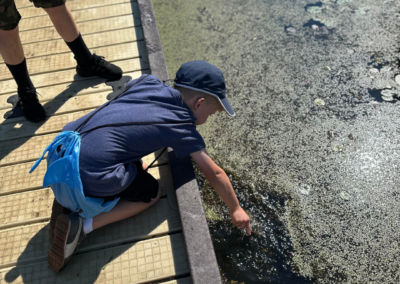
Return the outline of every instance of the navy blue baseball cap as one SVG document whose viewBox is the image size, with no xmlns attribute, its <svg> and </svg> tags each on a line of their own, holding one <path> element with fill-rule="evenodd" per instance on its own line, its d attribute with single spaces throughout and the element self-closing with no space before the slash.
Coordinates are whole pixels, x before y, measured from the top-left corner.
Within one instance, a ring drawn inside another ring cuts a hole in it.
<svg viewBox="0 0 400 284">
<path fill-rule="evenodd" d="M 215 66 L 207 62 L 203 61 L 189 61 L 191 62 L 184 63 L 179 69 L 176 74 L 176 78 L 174 80 L 174 85 L 206 93 L 218 99 L 227 113 L 231 116 L 235 116 L 235 112 L 233 110 L 226 97 L 225 79 L 221 71 Z"/>
</svg>

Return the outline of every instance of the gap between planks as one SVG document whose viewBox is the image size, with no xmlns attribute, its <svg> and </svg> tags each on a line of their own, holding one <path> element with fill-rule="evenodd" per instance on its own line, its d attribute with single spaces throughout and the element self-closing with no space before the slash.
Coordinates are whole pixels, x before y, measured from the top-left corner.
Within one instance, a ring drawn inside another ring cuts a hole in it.
<svg viewBox="0 0 400 284">
<path fill-rule="evenodd" d="M 127 16 L 120 16 L 112 18 L 95 20 L 90 22 L 82 23 L 77 23 L 78 30 L 79 30 L 83 37 L 84 36 L 101 32 L 108 31 L 113 31 L 126 28 L 131 27 L 141 26 L 141 22 L 139 18 L 134 17 L 133 18 L 131 14 Z M 52 40 L 61 38 L 53 26 L 48 28 L 44 28 L 27 32 L 21 31 L 19 35 L 23 44 Z"/>
<path fill-rule="evenodd" d="M 27 60 L 28 70 L 31 75 L 49 74 L 60 71 L 73 70 L 76 68 L 77 64 L 75 59 L 73 53 L 65 53 L 63 54 L 58 54 L 50 55 L 38 58 L 32 58 Z M 132 59 L 138 58 L 141 62 L 141 66 L 146 67 L 140 69 L 147 69 L 147 52 L 144 40 L 131 43 L 123 44 L 107 47 L 99 47 L 93 50 L 93 52 L 97 53 L 101 56 L 104 56 L 110 62 Z M 0 63 L 0 81 L 8 80 L 13 78 L 5 63 Z"/>
<path fill-rule="evenodd" d="M 128 2 L 130 3 L 125 3 L 102 7 L 89 9 L 85 10 L 75 11 L 71 12 L 76 24 L 89 22 L 101 19 L 105 19 L 129 15 L 136 16 L 140 16 L 137 2 Z M 53 24 L 49 17 L 45 13 L 45 15 L 32 18 L 22 19 L 19 24 L 19 29 L 21 32 L 25 32 L 44 28 L 53 27 Z"/>
<path fill-rule="evenodd" d="M 102 7 L 125 3 L 138 2 L 134 0 L 87 0 L 85 1 L 68 1 L 66 4 L 71 12 Z M 17 8 L 22 18 L 25 19 L 42 16 L 47 14 L 44 9 L 36 8 L 32 3 L 31 6 L 27 6 L 20 8 L 17 4 Z"/>
<path fill-rule="evenodd" d="M 133 244 L 128 244 L 102 250 L 79 254 L 74 256 L 64 270 L 56 274 L 49 270 L 47 262 L 41 262 L 23 266 L 18 266 L 13 269 L 3 269 L 0 273 L 0 282 L 4 282 L 7 279 L 13 279 L 12 283 L 19 283 L 41 279 L 40 280 L 46 283 L 89 283 L 105 283 L 111 281 L 115 283 L 148 283 L 152 281 L 158 281 L 178 276 L 186 276 L 190 273 L 183 235 L 179 233 L 171 235 L 138 242 Z"/>
<path fill-rule="evenodd" d="M 112 31 L 106 31 L 88 35 L 84 37 L 85 43 L 89 49 L 94 49 L 103 47 L 107 47 L 115 45 L 131 43 L 144 40 L 143 31 L 141 25 L 136 27 L 129 27 L 122 30 Z M 25 58 L 29 60 L 31 58 L 43 57 L 57 54 L 70 53 L 71 51 L 64 41 L 63 39 L 53 39 L 51 40 L 25 44 L 23 45 Z M 0 63 L 4 63 L 4 61 L 0 56 Z"/>
<path fill-rule="evenodd" d="M 162 198 L 155 205 L 144 211 L 136 215 L 100 228 L 87 236 L 77 252 L 80 253 L 116 246 L 126 243 L 139 241 L 157 236 L 168 235 L 182 231 L 182 229 L 179 215 L 179 211 L 169 206 L 167 198 Z M 40 261 L 45 259 L 48 250 L 50 246 L 49 239 L 49 222 L 45 222 L 37 223 L 0 230 L 0 269 L 32 261 Z M 31 253 L 32 249 L 36 249 L 35 254 Z"/>
<path fill-rule="evenodd" d="M 3 217 L 0 221 L 0 230 L 32 224 L 50 220 L 50 218 L 54 196 L 53 192 L 50 187 L 37 190 L 33 190 L 25 192 L 5 195 L 0 197 L 0 212 Z M 159 166 L 161 167 L 150 168 L 149 172 L 159 183 L 162 197 L 168 196 L 168 206 L 175 210 L 178 210 L 175 206 L 175 193 L 171 172 L 168 166 Z"/>
<path fill-rule="evenodd" d="M 77 75 L 75 69 L 71 69 L 66 71 L 61 71 L 48 74 L 35 75 L 31 76 L 31 80 L 36 87 L 38 89 L 46 87 L 51 87 L 63 84 L 71 84 L 66 86 L 66 88 L 76 90 L 77 92 L 81 90 L 95 87 L 100 84 L 106 82 L 106 79 L 98 77 L 81 77 Z M 112 62 L 123 70 L 124 74 L 127 73 L 142 72 L 142 74 L 147 74 L 150 72 L 148 64 L 139 58 L 131 59 Z M 3 95 L 4 94 L 15 93 L 17 89 L 17 85 L 14 79 L 9 79 L 0 82 L 0 94 Z"/>
<path fill-rule="evenodd" d="M 0 167 L 0 196 L 2 196 L 19 193 L 30 191 L 32 190 L 43 189 L 43 182 L 44 177 L 47 167 L 47 163 L 44 159 L 39 165 L 33 173 L 28 173 L 36 161 L 34 161 L 12 165 L 4 167 Z M 164 170 L 163 167 L 168 165 L 168 161 L 167 157 L 164 153 L 152 166 L 149 171 L 154 173 L 154 169 L 156 168 L 160 171 Z M 163 150 L 157 150 L 157 151 L 141 159 L 149 166 L 159 154 Z"/>
</svg>

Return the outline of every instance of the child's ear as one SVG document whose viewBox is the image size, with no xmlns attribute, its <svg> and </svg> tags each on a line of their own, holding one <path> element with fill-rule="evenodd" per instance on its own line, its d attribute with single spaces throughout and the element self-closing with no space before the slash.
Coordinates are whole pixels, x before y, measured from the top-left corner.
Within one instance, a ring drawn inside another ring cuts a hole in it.
<svg viewBox="0 0 400 284">
<path fill-rule="evenodd" d="M 205 101 L 205 99 L 204 98 L 200 98 L 196 101 L 195 106 L 195 110 L 197 110 Z"/>
</svg>

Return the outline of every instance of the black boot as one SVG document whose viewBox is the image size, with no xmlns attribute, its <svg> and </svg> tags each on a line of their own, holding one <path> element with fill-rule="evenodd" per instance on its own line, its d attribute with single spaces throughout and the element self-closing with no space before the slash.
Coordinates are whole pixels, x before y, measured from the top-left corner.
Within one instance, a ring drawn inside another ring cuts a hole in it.
<svg viewBox="0 0 400 284">
<path fill-rule="evenodd" d="M 36 89 L 27 87 L 22 89 L 18 89 L 18 95 L 20 99 L 21 108 L 24 115 L 27 120 L 33 122 L 38 122 L 42 121 L 46 119 L 46 113 L 43 107 L 39 102 L 37 95 Z"/>
<path fill-rule="evenodd" d="M 97 76 L 111 80 L 119 80 L 122 76 L 122 72 L 121 68 L 106 61 L 104 57 L 93 54 L 91 63 L 89 64 L 82 65 L 78 63 L 76 70 L 78 75 L 84 77 L 88 77 Z"/>
</svg>

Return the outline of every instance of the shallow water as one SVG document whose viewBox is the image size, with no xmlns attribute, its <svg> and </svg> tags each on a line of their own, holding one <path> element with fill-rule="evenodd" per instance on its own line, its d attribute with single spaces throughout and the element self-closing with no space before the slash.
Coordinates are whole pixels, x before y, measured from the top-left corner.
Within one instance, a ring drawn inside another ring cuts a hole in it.
<svg viewBox="0 0 400 284">
<path fill-rule="evenodd" d="M 398 283 L 400 267 L 398 259 L 400 236 L 399 230 L 400 202 L 399 103 L 400 85 L 393 80 L 399 72 L 399 1 L 349 0 L 299 1 L 293 0 L 216 0 L 153 0 L 154 8 L 171 79 L 182 63 L 191 60 L 206 60 L 221 68 L 227 81 L 228 97 L 237 114 L 232 120 L 226 115 L 218 115 L 199 129 L 205 139 L 208 150 L 229 175 L 242 205 L 251 215 L 254 234 L 250 237 L 232 227 L 225 207 L 199 174 L 198 178 L 219 264 L 227 283 Z"/>
</svg>

